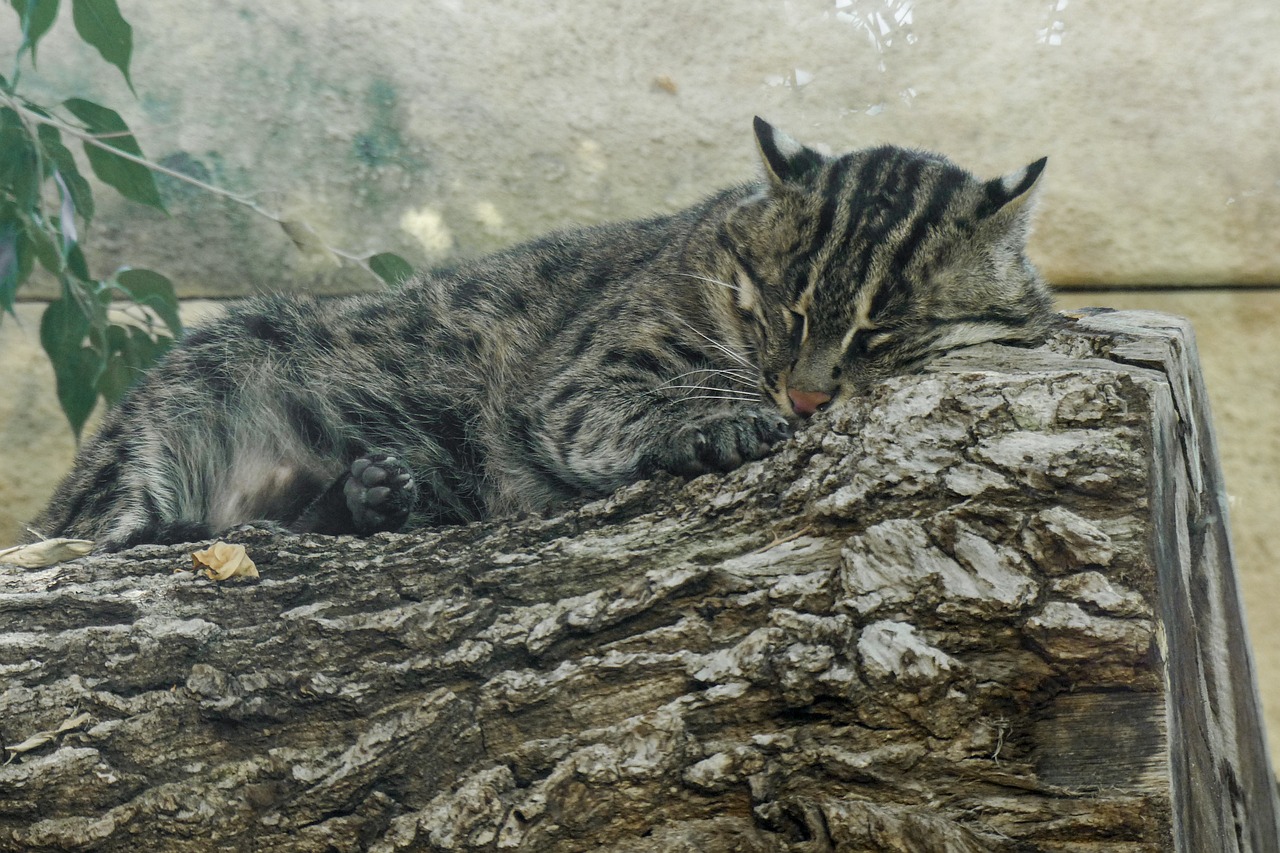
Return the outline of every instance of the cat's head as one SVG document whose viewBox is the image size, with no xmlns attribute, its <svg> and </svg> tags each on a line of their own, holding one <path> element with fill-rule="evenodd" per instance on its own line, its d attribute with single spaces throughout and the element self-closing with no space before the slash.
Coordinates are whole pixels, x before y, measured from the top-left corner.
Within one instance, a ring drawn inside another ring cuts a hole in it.
<svg viewBox="0 0 1280 853">
<path fill-rule="evenodd" d="M 933 357 L 951 349 L 991 341 L 1033 343 L 1043 338 L 1055 321 L 1049 289 L 1024 253 L 1036 188 L 1046 159 L 994 180 L 980 180 L 939 155 L 887 146 L 830 157 L 805 146 L 757 118 L 754 126 L 767 177 L 757 193 L 743 202 L 726 225 L 737 267 L 735 297 L 744 321 L 751 325 L 766 389 L 784 411 L 807 415 L 829 400 L 847 399 L 876 379 L 913 370 Z"/>
</svg>

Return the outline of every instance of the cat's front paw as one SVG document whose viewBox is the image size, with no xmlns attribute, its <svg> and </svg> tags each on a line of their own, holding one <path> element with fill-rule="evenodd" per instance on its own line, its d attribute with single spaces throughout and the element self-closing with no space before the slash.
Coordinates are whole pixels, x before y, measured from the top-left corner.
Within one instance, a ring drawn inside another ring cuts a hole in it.
<svg viewBox="0 0 1280 853">
<path fill-rule="evenodd" d="M 670 470 L 683 474 L 698 474 L 714 471 L 730 471 L 749 461 L 764 458 L 774 446 L 792 435 L 792 427 L 785 417 L 772 407 L 753 407 L 709 414 L 681 427 L 675 435 Z"/>
<path fill-rule="evenodd" d="M 356 459 L 351 464 L 348 477 L 343 487 L 344 497 L 357 533 L 367 535 L 378 532 L 400 530 L 417 502 L 417 487 L 410 469 L 403 461 L 389 454 L 371 454 Z"/>
</svg>

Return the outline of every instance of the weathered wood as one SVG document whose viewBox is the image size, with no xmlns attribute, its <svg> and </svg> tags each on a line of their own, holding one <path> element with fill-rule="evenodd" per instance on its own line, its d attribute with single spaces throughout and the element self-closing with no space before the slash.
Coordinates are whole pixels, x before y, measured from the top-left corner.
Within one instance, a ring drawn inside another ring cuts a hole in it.
<svg viewBox="0 0 1280 853">
<path fill-rule="evenodd" d="M 890 380 L 861 402 L 824 415 L 772 458 L 721 478 L 643 483 L 558 518 L 508 521 L 362 540 L 241 533 L 262 578 L 217 584 L 189 571 L 189 549 L 152 547 L 35 571 L 0 567 L 0 740 L 10 749 L 0 773 L 0 850 L 429 850 L 806 851 L 839 850 L 1278 851 L 1276 801 L 1230 556 L 1222 487 L 1191 334 L 1181 321 L 1154 314 L 1106 314 L 1080 318 L 1038 351 L 988 347 L 953 355 L 924 375 Z"/>
</svg>

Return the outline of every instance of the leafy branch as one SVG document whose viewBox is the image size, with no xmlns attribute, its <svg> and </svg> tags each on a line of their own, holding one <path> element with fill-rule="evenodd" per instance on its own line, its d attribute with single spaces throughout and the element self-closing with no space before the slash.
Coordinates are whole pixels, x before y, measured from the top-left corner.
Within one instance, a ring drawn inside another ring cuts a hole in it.
<svg viewBox="0 0 1280 853">
<path fill-rule="evenodd" d="M 285 218 L 249 199 L 148 160 L 120 114 L 94 101 L 73 97 L 52 108 L 31 101 L 17 91 L 24 57 L 35 67 L 39 43 L 56 21 L 60 0 L 9 0 L 19 18 L 23 35 L 9 80 L 0 75 L 0 311 L 15 315 L 16 292 L 28 281 L 37 263 L 60 282 L 60 296 L 46 307 L 40 322 L 40 340 L 54 368 L 59 402 L 77 439 L 99 398 L 114 405 L 143 371 L 161 356 L 183 332 L 175 290 L 167 277 L 151 270 L 123 268 L 102 279 L 92 276 L 80 241 L 96 213 L 93 194 L 63 136 L 78 141 L 93 175 L 131 201 L 165 211 L 153 175 L 161 174 L 242 206 L 279 224 L 299 248 L 321 251 L 364 268 L 391 285 L 400 282 L 412 272 L 408 263 L 393 253 L 358 255 L 326 246 L 306 223 Z M 71 0 L 73 24 L 80 37 L 120 71 L 131 90 L 132 30 L 113 0 Z"/>
</svg>

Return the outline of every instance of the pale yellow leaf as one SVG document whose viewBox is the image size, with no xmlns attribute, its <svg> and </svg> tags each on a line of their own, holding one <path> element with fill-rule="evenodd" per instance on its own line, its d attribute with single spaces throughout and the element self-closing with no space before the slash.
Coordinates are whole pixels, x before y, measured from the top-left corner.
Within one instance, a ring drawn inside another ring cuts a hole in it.
<svg viewBox="0 0 1280 853">
<path fill-rule="evenodd" d="M 303 254 L 328 261 L 336 264 L 339 260 L 309 224 L 300 220 L 280 220 L 279 224 L 286 234 Z"/>
<path fill-rule="evenodd" d="M 81 727 L 91 719 L 91 715 L 86 712 L 70 718 L 63 722 L 56 730 L 44 731 L 31 736 L 18 744 L 5 746 L 4 749 L 10 753 L 9 757 L 5 763 L 9 763 L 18 755 L 38 748 L 52 741 L 59 735 Z"/>
<path fill-rule="evenodd" d="M 33 750 L 53 740 L 56 735 L 53 731 L 47 731 L 36 734 L 30 737 L 18 744 L 5 746 L 5 749 L 12 754 L 19 754 Z"/>
<path fill-rule="evenodd" d="M 60 538 L 53 538 L 26 545 L 16 546 L 0 550 L 0 563 L 12 564 L 25 568 L 42 568 L 87 555 L 91 552 L 94 542 L 87 540 Z"/>
<path fill-rule="evenodd" d="M 209 548 L 192 553 L 194 568 L 199 569 L 203 568 L 205 573 L 211 580 L 220 581 L 236 577 L 245 577 L 258 578 L 259 574 L 253 561 L 248 555 L 244 546 L 220 541 L 213 543 Z"/>
</svg>

